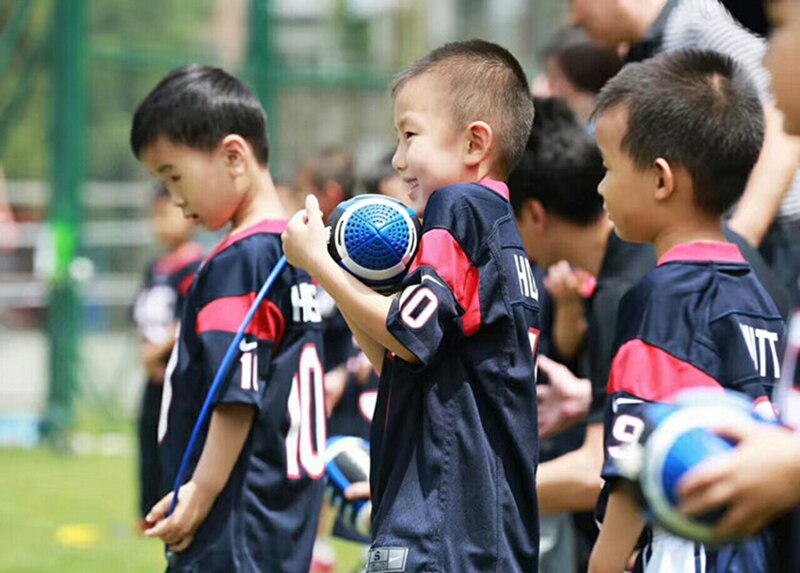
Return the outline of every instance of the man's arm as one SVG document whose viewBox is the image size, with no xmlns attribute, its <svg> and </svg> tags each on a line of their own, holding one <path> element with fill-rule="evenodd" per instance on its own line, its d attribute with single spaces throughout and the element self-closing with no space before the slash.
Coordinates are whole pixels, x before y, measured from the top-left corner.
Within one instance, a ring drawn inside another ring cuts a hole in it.
<svg viewBox="0 0 800 573">
<path fill-rule="evenodd" d="M 752 172 L 745 190 L 729 222 L 729 226 L 756 248 L 760 245 L 779 209 L 780 205 L 796 174 L 800 157 L 800 138 L 788 136 L 782 129 L 783 115 L 771 104 L 764 107 L 766 124 L 764 143 L 757 163 Z"/>
<path fill-rule="evenodd" d="M 588 573 L 623 573 L 626 569 L 627 564 L 645 524 L 634 501 L 631 493 L 626 485 L 618 484 L 610 494 L 602 526 L 597 540 L 591 554 Z"/>
<path fill-rule="evenodd" d="M 165 517 L 172 500 L 173 492 L 161 499 L 150 511 L 146 517 L 147 521 L 156 524 L 144 532 L 146 536 L 159 538 L 174 551 L 181 552 L 191 545 L 195 532 L 206 517 L 217 497 L 227 483 L 234 466 L 241 453 L 250 431 L 255 415 L 255 407 L 243 404 L 223 404 L 215 407 L 212 414 L 207 438 L 199 461 L 191 480 L 180 488 L 178 503 L 172 515 Z"/>
<path fill-rule="evenodd" d="M 594 509 L 603 482 L 600 476 L 603 462 L 603 424 L 597 423 L 587 425 L 583 446 L 576 450 L 539 465 L 537 472 L 537 492 L 539 500 L 539 509 L 542 514 L 552 514 L 568 512 L 590 511 Z"/>
</svg>

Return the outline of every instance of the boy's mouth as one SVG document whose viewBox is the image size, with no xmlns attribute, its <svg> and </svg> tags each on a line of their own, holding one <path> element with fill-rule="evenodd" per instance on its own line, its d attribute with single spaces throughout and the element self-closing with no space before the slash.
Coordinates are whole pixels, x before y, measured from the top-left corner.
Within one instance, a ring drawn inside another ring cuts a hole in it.
<svg viewBox="0 0 800 573">
<path fill-rule="evenodd" d="M 408 187 L 408 193 L 410 194 L 417 190 L 419 186 L 419 180 L 415 178 L 404 178 L 403 181 L 405 182 Z"/>
</svg>

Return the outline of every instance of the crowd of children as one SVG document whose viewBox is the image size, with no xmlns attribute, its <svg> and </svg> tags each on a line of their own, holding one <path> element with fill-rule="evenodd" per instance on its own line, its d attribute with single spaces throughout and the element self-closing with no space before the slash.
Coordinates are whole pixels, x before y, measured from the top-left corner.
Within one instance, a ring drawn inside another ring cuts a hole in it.
<svg viewBox="0 0 800 573">
<path fill-rule="evenodd" d="M 798 166 L 793 135 L 800 135 L 800 92 L 793 69 L 800 56 L 800 1 L 773 0 L 774 38 L 766 63 L 772 73 L 771 89 L 761 63 L 764 43 L 735 23 L 713 0 L 572 1 L 572 20 L 589 34 L 566 34 L 550 45 L 546 97 L 533 97 L 522 67 L 505 48 L 479 39 L 445 44 L 405 68 L 391 86 L 397 148 L 366 173 L 364 189 L 406 201 L 423 221 L 418 254 L 394 296 L 376 293 L 339 267 L 328 254 L 325 220 L 337 204 L 359 191 L 351 154 L 332 146 L 310 156 L 287 185 L 276 186 L 270 174 L 266 116 L 246 84 L 217 67 L 189 66 L 172 71 L 146 96 L 135 112 L 130 138 L 134 154 L 163 185 L 154 204 L 154 226 L 167 252 L 150 267 L 134 312 L 147 379 L 141 422 L 142 532 L 164 542 L 170 572 L 319 572 L 336 570 L 318 551 L 331 529 L 321 511 L 327 435 L 350 434 L 370 439 L 370 481 L 351 485 L 346 496 L 372 500 L 372 520 L 365 572 L 747 572 L 796 571 L 800 461 L 794 379 L 778 376 L 788 308 L 797 302 L 796 272 L 779 266 L 793 250 L 781 233 L 795 223 L 792 180 Z M 708 546 L 683 540 L 646 521 L 618 464 L 622 446 L 638 437 L 644 404 L 668 401 L 677 390 L 696 387 L 738 390 L 761 411 L 777 411 L 786 426 L 723 429 L 738 445 L 731 455 L 706 463 L 681 484 L 682 510 L 691 515 L 725 508 L 716 531 L 720 543 Z M 283 253 L 289 262 L 249 326 L 191 459 L 185 485 L 170 491 L 212 379 L 251 303 Z M 206 259 L 189 239 L 194 223 L 226 235 Z M 743 331 L 761 331 L 775 343 L 753 360 Z M 625 43 L 628 64 L 623 67 L 616 46 Z M 772 210 L 752 212 L 761 195 Z M 745 543 L 724 545 L 732 535 L 747 536 Z M 354 538 L 339 522 L 333 532 Z"/>
</svg>

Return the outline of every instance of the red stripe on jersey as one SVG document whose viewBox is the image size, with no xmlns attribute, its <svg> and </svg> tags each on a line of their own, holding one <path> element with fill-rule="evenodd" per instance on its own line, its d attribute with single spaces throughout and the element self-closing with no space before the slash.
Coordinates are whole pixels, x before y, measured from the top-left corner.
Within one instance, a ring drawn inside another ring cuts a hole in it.
<svg viewBox="0 0 800 573">
<path fill-rule="evenodd" d="M 195 277 L 196 273 L 191 273 L 187 276 L 179 283 L 178 288 L 179 295 L 182 297 L 185 297 Z"/>
<path fill-rule="evenodd" d="M 723 262 L 744 263 L 745 261 L 737 245 L 733 243 L 706 241 L 696 241 L 677 245 L 669 250 L 659 259 L 657 264 L 660 265 L 670 262 L 687 261 L 712 261 Z"/>
<path fill-rule="evenodd" d="M 638 338 L 625 343 L 616 354 L 613 360 L 609 378 L 607 391 L 609 396 L 616 392 L 625 392 L 648 401 L 667 402 L 677 392 L 691 388 L 715 388 L 722 391 L 722 386 L 713 378 L 693 365 L 678 358 L 659 348 L 646 343 Z"/>
<path fill-rule="evenodd" d="M 249 293 L 245 295 L 218 298 L 210 302 L 198 313 L 196 321 L 196 331 L 199 335 L 204 332 L 217 331 L 236 333 L 254 300 L 257 293 Z M 269 300 L 264 300 L 247 329 L 246 334 L 255 335 L 258 339 L 274 341 L 275 345 L 279 345 L 285 330 L 285 320 L 279 308 Z"/>
<path fill-rule="evenodd" d="M 417 255 L 408 272 L 411 272 L 420 266 L 428 266 L 435 270 L 451 289 L 457 301 L 465 311 L 462 320 L 462 326 L 466 336 L 471 336 L 479 330 L 481 323 L 481 313 L 479 293 L 479 273 L 454 237 L 446 229 L 433 229 L 423 234 Z"/>
<path fill-rule="evenodd" d="M 208 258 L 212 258 L 236 242 L 258 233 L 273 234 L 281 234 L 286 228 L 288 224 L 288 220 L 265 220 L 230 236 L 217 246 Z"/>
</svg>

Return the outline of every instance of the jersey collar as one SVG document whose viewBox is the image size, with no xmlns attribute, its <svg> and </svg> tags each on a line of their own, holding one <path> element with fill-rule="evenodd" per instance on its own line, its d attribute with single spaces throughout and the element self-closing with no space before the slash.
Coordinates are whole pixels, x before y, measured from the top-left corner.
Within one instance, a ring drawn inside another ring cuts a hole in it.
<svg viewBox="0 0 800 573">
<path fill-rule="evenodd" d="M 260 222 L 230 236 L 217 246 L 208 258 L 212 258 L 233 244 L 246 238 L 259 233 L 272 234 L 281 234 L 286 228 L 288 224 L 288 219 L 268 219 Z"/>
<path fill-rule="evenodd" d="M 680 244 L 672 248 L 659 259 L 657 264 L 660 265 L 672 262 L 713 262 L 744 263 L 745 261 L 737 245 L 733 243 L 706 241 L 699 241 Z"/>
<path fill-rule="evenodd" d="M 478 182 L 481 185 L 493 191 L 502 197 L 507 201 L 509 200 L 509 190 L 507 186 L 504 182 L 495 180 L 489 178 L 485 178 Z"/>
</svg>

